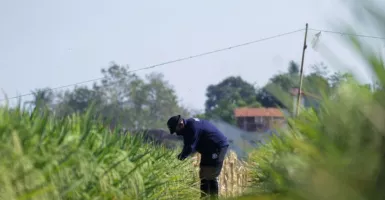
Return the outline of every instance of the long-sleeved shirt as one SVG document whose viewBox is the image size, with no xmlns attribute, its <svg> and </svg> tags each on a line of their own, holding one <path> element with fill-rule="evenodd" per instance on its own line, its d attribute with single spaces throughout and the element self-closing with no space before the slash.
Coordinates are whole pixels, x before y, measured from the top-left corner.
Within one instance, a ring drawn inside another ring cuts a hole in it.
<svg viewBox="0 0 385 200">
<path fill-rule="evenodd" d="M 221 148 L 229 145 L 228 141 L 226 136 L 212 124 L 209 121 L 195 118 L 184 119 L 185 127 L 182 131 L 181 135 L 183 136 L 184 142 L 184 146 L 183 150 L 180 155 L 181 159 L 186 159 L 191 153 L 198 152 L 203 155 L 205 154 L 208 155 L 217 152 Z"/>
</svg>

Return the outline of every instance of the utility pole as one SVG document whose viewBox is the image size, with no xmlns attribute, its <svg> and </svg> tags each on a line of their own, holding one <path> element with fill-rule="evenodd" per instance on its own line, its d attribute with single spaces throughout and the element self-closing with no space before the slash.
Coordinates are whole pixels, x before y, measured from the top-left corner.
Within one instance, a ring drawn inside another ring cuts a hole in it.
<svg viewBox="0 0 385 200">
<path fill-rule="evenodd" d="M 307 47 L 307 39 L 308 27 L 308 23 L 306 23 L 305 33 L 304 40 L 303 50 L 302 54 L 302 58 L 300 72 L 300 79 L 299 90 L 297 96 L 296 112 L 296 116 L 300 115 L 299 114 L 301 93 L 302 92 L 303 76 L 303 67 L 304 63 L 305 51 Z"/>
</svg>

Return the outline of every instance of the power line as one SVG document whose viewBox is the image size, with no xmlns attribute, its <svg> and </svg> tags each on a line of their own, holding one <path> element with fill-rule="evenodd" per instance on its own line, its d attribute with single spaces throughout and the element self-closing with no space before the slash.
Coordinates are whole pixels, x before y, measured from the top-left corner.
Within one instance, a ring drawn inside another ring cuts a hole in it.
<svg viewBox="0 0 385 200">
<path fill-rule="evenodd" d="M 309 28 L 309 30 L 316 31 L 318 31 L 328 33 L 343 35 L 353 36 L 360 37 L 368 38 L 377 39 L 385 40 L 385 37 L 374 36 L 366 35 L 358 34 L 348 33 L 335 31 L 325 30 L 317 29 L 313 29 Z"/>
<path fill-rule="evenodd" d="M 264 41 L 269 40 L 288 35 L 299 32 L 305 30 L 303 29 L 299 29 L 297 30 L 296 30 L 280 34 L 248 42 L 223 48 L 206 52 L 190 56 L 177 59 L 157 64 L 146 67 L 145 67 L 127 71 L 130 72 L 134 72 L 151 69 L 151 68 L 155 68 L 161 66 L 179 62 L 192 59 L 195 58 L 201 57 L 212 54 L 230 50 L 241 47 Z M 103 79 L 103 77 L 99 78 L 97 78 L 80 82 L 61 86 L 54 88 L 49 89 L 52 91 L 56 90 L 73 86 L 80 85 L 85 83 L 97 81 Z M 8 100 L 33 95 L 33 93 L 28 93 L 8 98 L 9 99 Z M 7 100 L 5 99 L 1 99 L 0 102 Z"/>
</svg>

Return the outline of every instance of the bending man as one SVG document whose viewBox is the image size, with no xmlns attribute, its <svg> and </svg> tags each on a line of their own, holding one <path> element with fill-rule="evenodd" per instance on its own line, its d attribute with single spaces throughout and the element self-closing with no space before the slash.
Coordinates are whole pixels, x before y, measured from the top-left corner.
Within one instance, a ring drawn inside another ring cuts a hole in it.
<svg viewBox="0 0 385 200">
<path fill-rule="evenodd" d="M 208 121 L 196 118 L 184 119 L 179 115 L 170 117 L 167 123 L 168 128 L 171 134 L 175 133 L 180 136 L 183 136 L 184 142 L 183 151 L 178 156 L 178 160 L 183 160 L 193 153 L 198 152 L 201 154 L 200 168 L 199 175 L 201 182 L 201 198 L 205 198 L 207 194 L 215 198 L 218 198 L 219 189 L 218 178 L 221 172 L 223 164 L 229 144 L 226 137 L 212 124 Z"/>
</svg>

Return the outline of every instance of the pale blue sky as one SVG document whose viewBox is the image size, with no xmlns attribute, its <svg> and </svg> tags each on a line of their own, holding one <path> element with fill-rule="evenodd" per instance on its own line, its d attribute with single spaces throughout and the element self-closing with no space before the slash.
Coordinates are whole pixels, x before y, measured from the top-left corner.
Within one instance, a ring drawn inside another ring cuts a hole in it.
<svg viewBox="0 0 385 200">
<path fill-rule="evenodd" d="M 336 0 L 253 0 L 243 1 L 217 0 L 207 1 L 199 0 L 189 1 L 165 0 L 161 1 L 97 0 L 0 0 L 0 86 L 10 97 L 20 94 L 28 93 L 35 88 L 60 86 L 101 77 L 100 69 L 107 67 L 111 61 L 136 69 L 179 58 L 291 31 L 305 27 L 305 22 L 309 23 L 310 28 L 333 30 L 327 21 L 337 17 L 351 21 L 343 5 Z M 289 60 L 300 61 L 304 34 L 301 32 L 279 38 L 258 43 L 248 46 L 195 59 L 159 67 L 137 73 L 143 75 L 153 71 L 162 72 L 176 90 L 183 104 L 196 109 L 202 109 L 204 105 L 206 88 L 210 84 L 214 84 L 231 75 L 240 75 L 246 80 L 261 86 L 275 73 L 286 70 Z M 321 42 L 338 51 L 347 62 L 352 63 L 356 62 L 350 55 L 344 54 L 343 49 L 335 40 L 342 36 L 326 34 L 322 35 Z M 319 53 L 310 48 L 306 53 L 305 66 L 321 61 L 328 62 Z M 311 31 L 309 37 L 309 43 L 316 32 Z"/>
</svg>

